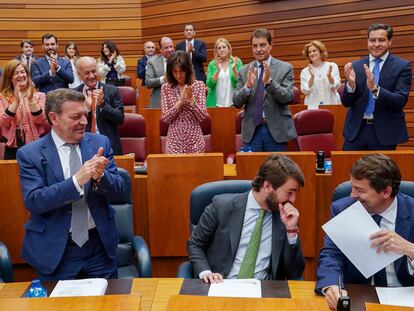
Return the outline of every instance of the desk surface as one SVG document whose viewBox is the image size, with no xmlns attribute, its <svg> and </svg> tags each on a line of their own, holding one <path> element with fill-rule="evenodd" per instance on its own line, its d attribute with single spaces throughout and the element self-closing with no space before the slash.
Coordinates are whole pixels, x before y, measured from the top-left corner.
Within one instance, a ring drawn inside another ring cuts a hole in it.
<svg viewBox="0 0 414 311">
<path fill-rule="evenodd" d="M 27 311 L 36 310 L 49 311 L 53 311 L 57 310 L 62 311 L 85 310 L 106 310 L 110 311 L 115 310 L 135 310 L 133 311 L 141 310 L 140 299 L 140 295 L 109 295 L 105 296 L 79 297 L 39 298 L 30 299 L 26 298 L 6 298 L 0 299 L 0 310 Z"/>
<path fill-rule="evenodd" d="M 183 280 L 178 278 L 138 278 L 133 280 L 131 288 L 131 296 L 135 297 L 141 297 L 141 310 L 146 311 L 161 311 L 166 310 L 171 297 L 179 294 Z M 328 310 L 323 297 L 314 295 L 314 288 L 315 282 L 309 281 L 288 281 L 289 288 L 292 299 L 296 300 L 295 305 L 300 306 L 305 299 L 312 300 L 312 305 L 318 306 L 318 310 Z M 19 298 L 29 285 L 29 282 L 12 283 L 0 284 L 0 302 L 5 298 L 4 302 L 9 302 L 11 298 L 25 300 Z M 373 304 L 369 304 L 367 310 L 372 311 L 397 311 L 414 310 L 413 308 L 409 308 L 386 306 Z M 357 286 L 353 289 L 357 292 L 362 292 L 364 293 L 369 292 Z M 354 304 L 353 310 L 364 310 L 363 303 L 359 308 Z M 299 308 L 298 306 L 297 310 L 314 310 L 307 308 Z M 112 297 L 119 297 L 123 295 L 112 295 Z M 2 306 L 0 303 L 0 309 L 3 310 Z M 118 310 L 117 309 L 113 308 L 109 310 Z M 127 309 L 121 308 L 119 310 L 125 310 Z M 130 298 L 134 301 L 134 298 Z"/>
</svg>

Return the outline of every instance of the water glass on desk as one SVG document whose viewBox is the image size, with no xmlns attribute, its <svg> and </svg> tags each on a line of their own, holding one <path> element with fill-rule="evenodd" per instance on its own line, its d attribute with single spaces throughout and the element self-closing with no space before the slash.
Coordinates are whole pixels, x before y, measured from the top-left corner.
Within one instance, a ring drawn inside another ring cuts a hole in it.
<svg viewBox="0 0 414 311">
<path fill-rule="evenodd" d="M 25 296 L 25 297 L 30 298 L 38 298 L 47 297 L 47 291 L 42 285 L 40 280 L 38 279 L 34 279 L 36 280 L 33 280 Z"/>
</svg>

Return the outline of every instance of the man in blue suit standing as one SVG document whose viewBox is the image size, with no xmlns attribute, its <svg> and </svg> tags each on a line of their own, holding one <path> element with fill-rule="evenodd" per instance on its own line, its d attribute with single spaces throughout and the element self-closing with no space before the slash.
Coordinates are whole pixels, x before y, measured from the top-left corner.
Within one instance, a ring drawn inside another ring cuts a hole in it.
<svg viewBox="0 0 414 311">
<path fill-rule="evenodd" d="M 341 98 L 343 106 L 349 107 L 344 126 L 343 135 L 345 139 L 343 150 L 395 150 L 398 144 L 408 141 L 408 135 L 405 116 L 403 109 L 407 102 L 412 82 L 411 63 L 388 52 L 392 42 L 393 30 L 391 26 L 384 24 L 371 24 L 368 29 L 368 48 L 370 55 L 359 60 L 345 65 L 344 69 L 346 80 L 346 87 Z"/>
<path fill-rule="evenodd" d="M 196 79 L 201 81 L 206 82 L 206 77 L 203 63 L 206 61 L 207 57 L 206 44 L 202 41 L 194 39 L 195 33 L 196 33 L 194 25 L 190 24 L 186 24 L 184 30 L 185 40 L 177 44 L 176 50 L 181 50 L 186 52 L 189 54 L 193 67 L 195 73 Z"/>
<path fill-rule="evenodd" d="M 33 81 L 40 92 L 46 93 L 59 88 L 69 88 L 69 84 L 73 83 L 74 79 L 71 62 L 66 59 L 57 56 L 57 51 L 58 47 L 57 38 L 52 34 L 45 34 L 42 38 L 42 47 L 46 53 L 44 57 L 38 59 L 31 67 L 31 76 Z"/>
<path fill-rule="evenodd" d="M 118 240 L 114 219 L 115 210 L 108 203 L 109 199 L 119 196 L 124 190 L 124 184 L 117 170 L 108 138 L 102 135 L 85 133 L 87 122 L 87 108 L 84 95 L 74 90 L 60 89 L 48 93 L 46 102 L 45 114 L 52 128 L 51 132 L 44 137 L 19 149 L 17 157 L 20 168 L 20 176 L 25 206 L 31 215 L 25 226 L 26 231 L 21 255 L 36 271 L 39 278 L 45 280 L 71 279 L 95 277 L 110 278 L 117 278 L 117 266 L 115 257 Z"/>
<path fill-rule="evenodd" d="M 361 203 L 380 227 L 382 229 L 370 236 L 372 247 L 376 247 L 378 252 L 389 252 L 404 255 L 378 272 L 372 277 L 366 279 L 359 271 L 338 248 L 329 237 L 325 236 L 325 242 L 318 259 L 316 292 L 325 295 L 329 308 L 335 311 L 339 295 L 338 280 L 339 275 L 344 283 L 371 284 L 384 287 L 409 286 L 414 286 L 414 230 L 414 198 L 398 192 L 401 180 L 401 174 L 395 162 L 383 154 L 370 154 L 358 160 L 350 170 L 352 189 L 351 196 L 333 202 L 330 210 L 333 218 L 357 201 Z"/>
</svg>

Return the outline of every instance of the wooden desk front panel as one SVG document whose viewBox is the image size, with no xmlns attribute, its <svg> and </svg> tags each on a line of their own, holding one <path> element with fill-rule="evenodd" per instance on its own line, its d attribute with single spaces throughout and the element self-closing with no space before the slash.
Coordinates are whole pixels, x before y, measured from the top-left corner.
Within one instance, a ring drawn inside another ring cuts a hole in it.
<svg viewBox="0 0 414 311">
<path fill-rule="evenodd" d="M 315 154 L 312 152 L 284 152 L 284 154 L 296 162 L 303 172 L 305 179 L 305 186 L 299 191 L 294 205 L 300 210 L 300 235 L 303 249 L 305 257 L 315 257 L 315 214 L 316 200 L 315 189 L 316 185 L 315 172 Z M 237 153 L 237 179 L 254 179 L 258 169 L 265 159 L 270 153 Z"/>
<path fill-rule="evenodd" d="M 233 107 L 227 108 L 207 108 L 208 112 L 211 118 L 212 132 L 212 138 L 213 152 L 222 152 L 225 160 L 229 153 L 231 154 L 235 153 L 235 121 L 236 115 L 240 110 Z M 146 122 L 147 140 L 147 146 L 148 154 L 157 154 L 161 153 L 159 131 L 160 109 L 140 109 L 139 111 L 144 117 Z M 322 109 L 329 109 L 334 115 L 335 120 L 333 133 L 334 133 L 336 144 L 338 150 L 342 150 L 343 140 L 342 133 L 345 116 L 347 110 L 341 105 L 325 105 Z M 308 109 L 306 105 L 291 105 L 289 107 L 292 113 L 292 115 L 302 110 Z M 293 144 L 292 141 L 289 145 L 289 150 L 293 150 Z"/>
<path fill-rule="evenodd" d="M 148 174 L 147 185 L 148 189 L 149 223 L 149 241 L 152 256 L 187 256 L 186 244 L 189 237 L 189 205 L 190 193 L 195 187 L 204 183 L 212 181 L 223 180 L 223 155 L 220 153 L 212 153 L 208 154 L 176 155 L 151 155 L 147 157 L 148 169 Z"/>
<path fill-rule="evenodd" d="M 5 161 L 1 160 L 0 163 L 0 241 L 5 243 L 9 251 L 11 257 L 14 263 L 22 263 L 24 262 L 20 255 L 22 243 L 24 235 L 24 231 L 23 227 L 29 216 L 29 214 L 24 207 L 23 196 L 20 185 L 19 168 L 16 160 L 11 160 Z"/>
<path fill-rule="evenodd" d="M 338 151 L 332 152 L 331 159 L 332 157 L 332 185 L 333 189 L 339 184 L 350 179 L 349 173 L 352 166 L 357 160 L 366 155 L 374 153 L 381 153 L 386 155 L 394 160 L 398 166 L 401 172 L 402 176 L 402 180 L 407 180 L 414 181 L 414 171 L 413 167 L 414 159 L 414 150 L 397 150 L 395 151 Z"/>
</svg>

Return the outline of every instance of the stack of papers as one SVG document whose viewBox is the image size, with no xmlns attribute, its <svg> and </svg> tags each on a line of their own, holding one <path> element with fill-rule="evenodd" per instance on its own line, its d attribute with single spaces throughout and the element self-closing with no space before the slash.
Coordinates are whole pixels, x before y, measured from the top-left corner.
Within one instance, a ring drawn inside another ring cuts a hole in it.
<svg viewBox="0 0 414 311">
<path fill-rule="evenodd" d="M 68 280 L 59 281 L 52 292 L 50 297 L 61 297 L 84 296 L 97 296 L 104 295 L 107 287 L 108 283 L 106 279 L 98 278 L 90 278 L 92 279 Z"/>
<path fill-rule="evenodd" d="M 390 287 L 386 288 L 382 287 L 377 287 L 376 289 L 379 300 L 381 304 L 401 306 L 414 307 L 414 287 Z"/>
<path fill-rule="evenodd" d="M 383 268 L 387 266 L 402 256 L 398 254 L 381 252 L 377 253 L 377 249 L 371 247 L 372 240 L 368 237 L 376 232 L 380 231 L 381 229 L 359 201 L 353 204 L 328 222 L 323 225 L 322 228 L 335 244 L 342 252 L 367 279 Z"/>
<path fill-rule="evenodd" d="M 261 281 L 254 279 L 226 279 L 221 283 L 212 283 L 209 289 L 208 296 L 223 297 L 230 297 L 253 298 L 262 298 L 261 285 Z"/>
</svg>

